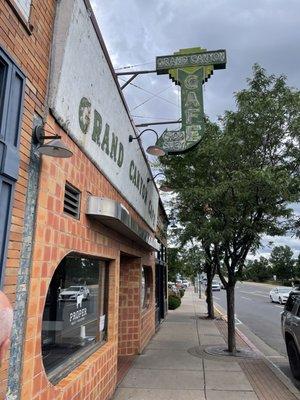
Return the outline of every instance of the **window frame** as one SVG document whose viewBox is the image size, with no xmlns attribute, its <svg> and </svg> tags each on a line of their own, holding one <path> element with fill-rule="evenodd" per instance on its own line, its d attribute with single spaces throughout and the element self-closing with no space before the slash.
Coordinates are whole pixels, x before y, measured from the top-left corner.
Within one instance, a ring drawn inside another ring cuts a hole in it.
<svg viewBox="0 0 300 400">
<path fill-rule="evenodd" d="M 106 344 L 108 343 L 109 333 L 108 328 L 109 314 L 108 316 L 109 306 L 109 301 L 110 289 L 109 285 L 110 277 L 110 260 L 92 255 L 74 252 L 65 255 L 57 266 L 52 276 L 51 281 L 60 264 L 68 257 L 79 257 L 96 260 L 105 263 L 104 267 L 99 269 L 99 278 L 102 269 L 104 272 L 104 278 L 102 282 L 104 288 L 103 297 L 101 295 L 101 302 L 104 306 L 106 318 L 105 323 L 105 332 L 104 337 L 99 336 L 95 343 L 90 344 L 75 352 L 74 354 L 66 356 L 64 361 L 56 366 L 51 371 L 47 371 L 45 367 L 44 368 L 48 379 L 53 385 L 57 384 L 71 372 L 75 370 L 79 366 L 91 355 Z M 43 344 L 41 340 L 41 355 L 43 364 L 44 366 L 44 359 L 42 350 L 43 348 Z M 43 330 L 43 317 L 42 319 L 41 334 Z M 47 291 L 43 311 L 45 310 Z M 98 297 L 98 304 L 100 308 L 99 295 Z M 100 309 L 97 310 L 100 318 Z M 101 289 L 99 284 L 99 293 L 101 293 Z M 97 320 L 97 324 L 99 324 L 99 318 Z M 49 291 L 51 280 L 48 289 Z"/>
<path fill-rule="evenodd" d="M 0 63 L 4 70 L 0 89 L 1 93 L 0 116 L 0 196 L 2 195 L 1 191 L 3 183 L 9 185 L 11 189 L 9 198 L 7 204 L 5 204 L 7 217 L 6 226 L 3 231 L 3 235 L 0 244 L 0 288 L 2 287 L 4 278 L 10 229 L 13 204 L 15 187 L 15 183 L 18 179 L 19 161 L 19 148 L 21 132 L 21 128 L 24 105 L 25 83 L 26 78 L 24 74 L 13 59 L 8 55 L 4 49 L 0 45 Z M 13 154 L 13 158 L 7 156 L 12 148 L 14 149 Z M 14 90 L 18 90 L 20 97 L 16 97 Z M 10 131 L 14 125 L 15 131 Z M 13 142 L 10 141 L 13 136 Z"/>
<path fill-rule="evenodd" d="M 141 288 L 140 292 L 141 296 L 140 302 L 142 311 L 148 310 L 150 307 L 152 303 L 152 297 L 154 284 L 153 281 L 153 271 L 152 267 L 146 265 L 141 267 Z M 143 275 L 145 279 L 145 288 L 144 290 L 142 289 L 143 281 Z M 144 292 L 144 296 L 142 296 L 143 291 Z"/>
</svg>

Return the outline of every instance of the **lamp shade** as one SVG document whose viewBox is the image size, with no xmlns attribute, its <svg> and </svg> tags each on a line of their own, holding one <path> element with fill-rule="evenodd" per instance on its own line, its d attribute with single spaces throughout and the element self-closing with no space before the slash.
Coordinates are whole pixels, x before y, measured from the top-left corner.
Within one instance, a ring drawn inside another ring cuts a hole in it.
<svg viewBox="0 0 300 400">
<path fill-rule="evenodd" d="M 173 191 L 173 189 L 165 183 L 163 183 L 159 186 L 159 190 L 165 192 L 169 192 Z"/>
<path fill-rule="evenodd" d="M 149 154 L 155 156 L 164 156 L 166 154 L 164 150 L 161 148 L 157 146 L 149 146 L 146 151 Z"/>
<path fill-rule="evenodd" d="M 52 157 L 65 158 L 71 157 L 73 155 L 72 151 L 68 149 L 66 145 L 63 143 L 61 139 L 53 139 L 47 143 L 39 145 L 37 149 L 40 154 L 47 155 Z"/>
</svg>

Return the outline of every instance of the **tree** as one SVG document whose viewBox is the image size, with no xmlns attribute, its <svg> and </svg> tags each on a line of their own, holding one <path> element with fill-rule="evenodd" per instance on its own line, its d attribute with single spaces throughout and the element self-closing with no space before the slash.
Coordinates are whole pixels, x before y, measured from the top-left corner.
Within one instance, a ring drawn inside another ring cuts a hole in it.
<svg viewBox="0 0 300 400">
<path fill-rule="evenodd" d="M 288 205 L 299 200 L 300 191 L 299 172 L 300 92 L 288 87 L 284 76 L 267 75 L 265 70 L 256 64 L 253 68 L 253 77 L 248 80 L 248 88 L 235 94 L 237 111 L 226 112 L 217 125 L 207 121 L 205 134 L 201 144 L 189 153 L 162 159 L 162 167 L 168 182 L 177 194 L 174 205 L 186 238 L 191 237 L 201 242 L 208 264 L 216 268 L 227 294 L 228 334 L 228 351 L 234 353 L 236 349 L 235 334 L 235 321 L 234 288 L 237 280 L 243 271 L 247 255 L 259 247 L 262 235 L 267 234 L 271 236 L 284 234 L 294 223 L 293 211 Z"/>
<path fill-rule="evenodd" d="M 244 279 L 249 280 L 260 282 L 262 282 L 272 278 L 273 274 L 273 273 L 269 265 L 269 260 L 263 257 L 260 257 L 259 260 L 248 261 L 245 266 L 245 270 L 243 275 Z"/>
<path fill-rule="evenodd" d="M 298 254 L 298 258 L 295 261 L 295 276 L 298 282 L 300 278 L 300 254 Z"/>
<path fill-rule="evenodd" d="M 198 274 L 204 271 L 204 258 L 203 253 L 199 248 L 199 246 L 188 246 L 181 248 L 181 253 L 183 262 L 183 266 L 182 273 L 184 276 L 189 277 L 192 279 L 196 278 Z"/>
<path fill-rule="evenodd" d="M 277 246 L 272 250 L 270 258 L 270 262 L 272 266 L 273 274 L 277 276 L 277 278 L 283 281 L 288 280 L 294 278 L 294 270 L 295 262 L 293 259 L 293 252 L 290 247 L 286 245 L 287 246 Z"/>
<path fill-rule="evenodd" d="M 178 273 L 180 274 L 182 270 L 183 266 L 183 264 L 180 253 L 180 248 L 170 247 L 167 249 L 168 267 L 168 279 L 171 281 L 176 281 L 176 278 Z"/>
</svg>

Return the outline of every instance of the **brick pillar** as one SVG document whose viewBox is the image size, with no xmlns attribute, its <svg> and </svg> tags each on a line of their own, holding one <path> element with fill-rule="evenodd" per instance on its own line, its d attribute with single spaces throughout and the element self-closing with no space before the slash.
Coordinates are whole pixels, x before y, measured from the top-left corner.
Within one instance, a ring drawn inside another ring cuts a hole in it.
<svg viewBox="0 0 300 400">
<path fill-rule="evenodd" d="M 129 355 L 138 354 L 140 343 L 140 286 L 141 258 L 121 256 L 120 265 L 120 275 L 119 298 L 119 319 L 118 342 L 118 355 Z"/>
</svg>

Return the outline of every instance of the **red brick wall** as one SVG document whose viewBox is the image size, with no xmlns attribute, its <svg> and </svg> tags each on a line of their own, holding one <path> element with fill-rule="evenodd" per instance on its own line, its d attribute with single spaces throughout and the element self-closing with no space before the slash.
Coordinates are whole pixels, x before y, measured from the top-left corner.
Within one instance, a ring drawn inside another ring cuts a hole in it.
<svg viewBox="0 0 300 400">
<path fill-rule="evenodd" d="M 138 354 L 140 346 L 140 292 L 141 270 L 141 259 L 126 258 L 122 256 L 120 266 L 119 317 L 118 346 L 118 355 L 129 355 Z"/>
<path fill-rule="evenodd" d="M 28 318 L 25 339 L 24 362 L 22 380 L 22 400 L 28 399 L 33 400 L 42 398 L 55 399 L 72 399 L 72 394 L 76 393 L 79 399 L 95 399 L 99 400 L 108 399 L 114 389 L 116 380 L 116 368 L 118 347 L 118 320 L 120 257 L 121 253 L 129 254 L 135 260 L 132 265 L 136 267 L 130 276 L 134 280 L 136 289 L 129 301 L 135 301 L 138 295 L 138 291 L 136 283 L 140 284 L 140 264 L 154 265 L 154 254 L 140 247 L 133 241 L 125 238 L 99 223 L 90 220 L 85 216 L 88 194 L 107 197 L 122 202 L 136 220 L 147 230 L 146 225 L 128 204 L 80 150 L 74 142 L 54 123 L 53 119 L 49 117 L 48 122 L 55 132 L 61 134 L 63 140 L 73 152 L 74 156 L 69 159 L 60 159 L 43 156 L 40 176 L 38 201 L 35 240 L 33 254 L 28 307 Z M 74 251 L 97 256 L 111 260 L 110 277 L 108 342 L 57 385 L 53 386 L 47 379 L 43 366 L 41 356 L 41 325 L 46 293 L 52 276 L 61 259 L 70 251 Z M 64 188 L 66 180 L 81 191 L 81 213 L 79 221 L 63 213 Z M 140 335 L 144 335 L 149 326 L 146 324 Z M 131 337 L 135 342 L 132 348 L 138 348 L 134 334 Z M 132 306 L 131 302 L 127 305 Z"/>
<path fill-rule="evenodd" d="M 116 378 L 118 327 L 119 267 L 120 251 L 141 258 L 141 264 L 154 265 L 154 255 L 140 248 L 137 244 L 86 218 L 84 212 L 86 207 L 87 193 L 111 198 L 123 203 L 135 219 L 147 230 L 146 225 L 130 206 L 89 161 L 73 142 L 56 125 L 51 117 L 49 121 L 55 131 L 63 135 L 63 139 L 74 152 L 73 159 L 60 160 L 48 157 L 43 157 L 39 188 L 37 220 L 30 282 L 22 377 L 21 400 L 48 399 L 71 399 L 76 397 L 82 399 L 107 399 L 114 389 Z M 100 256 L 110 260 L 109 331 L 108 342 L 64 379 L 55 387 L 50 384 L 45 374 L 41 358 L 41 330 L 42 316 L 46 293 L 53 273 L 60 260 L 70 251 L 75 251 Z M 20 146 L 20 164 L 19 177 L 16 187 L 8 249 L 8 254 L 4 277 L 4 291 L 14 304 L 22 241 L 23 223 L 28 176 L 28 170 L 32 133 L 33 115 L 37 114 L 43 117 L 44 113 L 49 67 L 49 59 L 56 0 L 32 0 L 32 8 L 30 19 L 33 30 L 31 36 L 18 18 L 7 0 L 0 0 L 0 44 L 15 60 L 27 77 L 26 84 Z M 77 221 L 63 214 L 62 209 L 64 187 L 66 180 L 82 191 L 81 218 Z M 0 373 L 0 400 L 4 397 L 6 387 L 8 358 L 2 362 Z M 139 336 L 149 338 L 152 325 L 141 321 L 143 327 Z M 143 320 L 152 320 L 151 312 L 144 314 Z"/>
<path fill-rule="evenodd" d="M 19 177 L 16 185 L 9 240 L 6 266 L 4 276 L 4 285 L 3 290 L 14 304 L 22 241 L 23 222 L 28 175 L 29 154 L 31 144 L 33 116 L 35 112 L 42 115 L 44 111 L 45 95 L 46 97 L 49 62 L 50 46 L 52 35 L 52 29 L 55 11 L 56 0 L 33 0 L 30 21 L 33 27 L 31 36 L 17 17 L 12 8 L 6 0 L 0 0 L 0 45 L 16 62 L 27 77 L 26 82 L 24 105 L 24 112 L 22 120 L 22 127 L 20 145 L 20 164 Z M 0 400 L 4 397 L 7 378 L 8 354 L 0 369 Z"/>
</svg>

